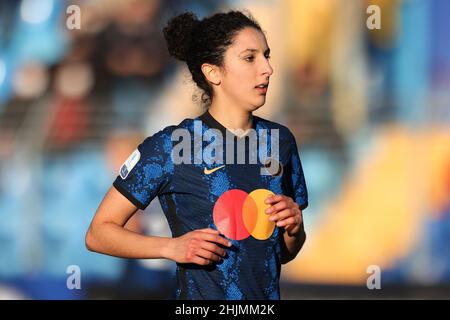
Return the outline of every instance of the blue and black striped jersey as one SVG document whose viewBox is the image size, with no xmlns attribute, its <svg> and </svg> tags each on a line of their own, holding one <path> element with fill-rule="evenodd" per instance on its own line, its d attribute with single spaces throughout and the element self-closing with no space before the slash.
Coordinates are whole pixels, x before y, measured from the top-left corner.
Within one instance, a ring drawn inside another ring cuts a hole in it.
<svg viewBox="0 0 450 320">
<path fill-rule="evenodd" d="M 194 230 L 209 228 L 218 229 L 234 245 L 226 249 L 227 255 L 221 262 L 208 266 L 177 263 L 177 286 L 174 298 L 181 299 L 280 299 L 279 283 L 281 264 L 281 245 L 284 230 L 268 223 L 268 216 L 262 215 L 261 197 L 273 193 L 292 197 L 304 210 L 309 204 L 303 171 L 295 139 L 289 128 L 253 115 L 253 135 L 238 136 L 228 130 L 207 112 L 194 119 L 186 119 L 177 125 L 167 127 L 144 140 L 122 166 L 119 174 L 113 184 L 116 189 L 140 209 L 145 209 L 154 198 L 158 197 L 174 238 Z"/>
</svg>

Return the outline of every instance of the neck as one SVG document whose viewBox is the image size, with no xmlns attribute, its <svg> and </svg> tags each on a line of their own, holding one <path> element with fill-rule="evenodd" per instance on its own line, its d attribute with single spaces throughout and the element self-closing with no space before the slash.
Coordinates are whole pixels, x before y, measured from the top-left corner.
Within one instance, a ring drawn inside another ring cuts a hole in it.
<svg viewBox="0 0 450 320">
<path fill-rule="evenodd" d="M 244 108 L 234 107 L 230 104 L 221 104 L 213 102 L 208 110 L 211 115 L 220 123 L 226 128 L 231 131 L 240 130 L 246 131 L 252 127 L 253 117 L 251 111 L 243 110 Z"/>
</svg>

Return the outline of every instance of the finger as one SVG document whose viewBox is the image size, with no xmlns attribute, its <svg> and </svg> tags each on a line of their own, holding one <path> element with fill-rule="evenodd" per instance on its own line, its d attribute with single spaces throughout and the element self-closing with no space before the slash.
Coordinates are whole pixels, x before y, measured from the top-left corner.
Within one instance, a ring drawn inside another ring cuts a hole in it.
<svg viewBox="0 0 450 320">
<path fill-rule="evenodd" d="M 291 235 L 291 231 L 295 228 L 295 225 L 288 225 L 284 227 L 285 231 L 290 235 Z"/>
<path fill-rule="evenodd" d="M 198 256 L 194 256 L 191 263 L 197 264 L 200 265 L 210 265 L 212 262 L 209 260 Z"/>
<path fill-rule="evenodd" d="M 289 205 L 288 201 L 284 200 L 273 205 L 267 209 L 265 211 L 266 214 L 270 214 L 287 208 L 289 207 Z"/>
<path fill-rule="evenodd" d="M 286 228 L 288 226 L 294 226 L 301 225 L 303 222 L 303 217 L 301 213 L 300 214 L 296 214 L 293 216 L 294 220 L 294 222 L 292 223 L 287 222 L 284 227 Z M 278 222 L 281 222 L 283 221 L 287 219 L 285 219 L 280 221 Z"/>
<path fill-rule="evenodd" d="M 290 217 L 277 222 L 276 225 L 279 227 L 283 227 L 288 225 L 292 225 L 296 224 L 296 221 L 295 216 L 292 216 Z"/>
<path fill-rule="evenodd" d="M 272 195 L 267 197 L 265 201 L 266 204 L 270 204 L 278 202 L 282 200 L 284 196 L 282 195 L 278 195 L 278 194 L 276 195 Z"/>
<path fill-rule="evenodd" d="M 224 250 L 215 244 L 210 242 L 204 241 L 201 242 L 200 247 L 204 249 L 214 253 L 218 255 L 218 256 L 225 257 L 226 253 L 225 250 Z"/>
<path fill-rule="evenodd" d="M 218 243 L 223 245 L 229 247 L 231 246 L 231 242 L 227 240 L 221 236 L 213 234 L 205 233 L 200 233 L 200 235 L 201 239 L 212 242 Z"/>
<path fill-rule="evenodd" d="M 289 209 L 285 209 L 283 210 L 278 212 L 270 215 L 269 220 L 270 221 L 274 221 L 274 222 L 282 220 L 295 215 L 295 213 L 293 210 Z"/>
<path fill-rule="evenodd" d="M 196 251 L 196 255 L 205 259 L 216 262 L 219 262 L 221 258 L 220 256 L 210 251 L 200 248 Z"/>
<path fill-rule="evenodd" d="M 206 228 L 205 229 L 201 229 L 197 230 L 200 231 L 213 234 L 217 234 L 223 236 L 222 232 L 221 234 L 219 230 L 217 230 L 210 228 Z"/>
</svg>

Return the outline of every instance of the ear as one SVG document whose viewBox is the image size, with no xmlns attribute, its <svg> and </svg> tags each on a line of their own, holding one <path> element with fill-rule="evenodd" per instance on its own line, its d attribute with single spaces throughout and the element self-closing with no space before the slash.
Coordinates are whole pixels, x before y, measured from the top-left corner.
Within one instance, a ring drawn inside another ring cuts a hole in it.
<svg viewBox="0 0 450 320">
<path fill-rule="evenodd" d="M 220 85 L 221 81 L 221 74 L 218 66 L 206 63 L 205 63 L 201 65 L 201 69 L 203 73 L 208 81 L 209 82 L 214 85 Z"/>
</svg>

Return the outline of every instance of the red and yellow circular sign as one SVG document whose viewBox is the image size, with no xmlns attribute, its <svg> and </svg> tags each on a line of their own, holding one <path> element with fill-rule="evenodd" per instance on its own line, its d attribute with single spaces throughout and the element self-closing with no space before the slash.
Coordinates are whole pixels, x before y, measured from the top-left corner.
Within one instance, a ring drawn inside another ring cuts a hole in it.
<svg viewBox="0 0 450 320">
<path fill-rule="evenodd" d="M 268 220 L 270 217 L 264 211 L 271 206 L 264 202 L 268 196 L 274 195 L 270 190 L 264 189 L 257 189 L 248 194 L 244 191 L 239 189 L 232 189 L 222 194 L 216 202 L 213 211 L 213 220 L 218 230 L 227 237 L 234 240 L 242 240 L 250 236 L 250 235 L 259 240 L 265 240 L 271 236 L 275 228 L 275 223 Z"/>
</svg>

